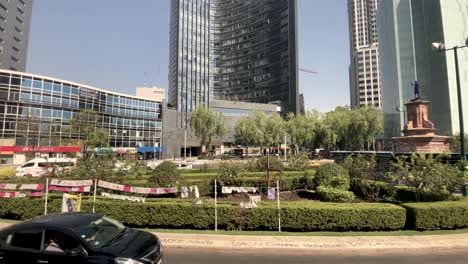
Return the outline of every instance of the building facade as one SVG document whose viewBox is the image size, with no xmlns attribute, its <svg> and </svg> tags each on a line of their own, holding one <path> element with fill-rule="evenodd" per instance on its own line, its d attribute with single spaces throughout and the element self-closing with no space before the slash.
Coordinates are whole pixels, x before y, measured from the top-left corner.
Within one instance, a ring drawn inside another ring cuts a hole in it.
<svg viewBox="0 0 468 264">
<path fill-rule="evenodd" d="M 372 106 L 379 108 L 381 107 L 381 87 L 379 65 L 379 47 L 377 31 L 377 8 L 379 0 L 348 0 L 348 15 L 349 25 L 350 47 L 350 64 L 349 68 L 350 90 L 350 101 L 351 107 Z"/>
<path fill-rule="evenodd" d="M 438 134 L 445 135 L 452 135 L 459 132 L 458 110 L 454 58 L 453 51 L 442 53 L 432 51 L 431 42 L 444 42 L 447 47 L 459 46 L 463 44 L 468 36 L 468 0 L 455 0 L 451 1 L 435 0 L 391 0 L 380 2 L 378 10 L 378 25 L 381 67 L 382 90 L 385 138 L 400 136 L 405 120 L 404 104 L 414 97 L 411 83 L 417 80 L 420 87 L 419 92 L 422 99 L 430 101 L 429 116 L 434 123 Z M 464 92 L 468 86 L 468 50 L 460 49 L 459 54 L 460 77 L 464 110 L 465 127 L 468 121 L 468 93 Z"/>
<path fill-rule="evenodd" d="M 154 100 L 160 102 L 165 101 L 165 91 L 163 88 L 153 87 L 136 87 L 136 95 L 137 97 L 149 99 Z"/>
<path fill-rule="evenodd" d="M 262 112 L 268 115 L 281 113 L 281 107 L 271 104 L 264 104 L 244 102 L 219 100 L 213 99 L 210 103 L 210 110 L 214 112 L 222 115 L 226 129 L 225 135 L 221 138 L 214 138 L 212 142 L 217 154 L 223 154 L 236 146 L 234 137 L 236 124 L 241 120 L 256 112 Z M 176 126 L 180 117 L 177 109 L 165 105 L 163 108 L 163 158 L 175 158 L 187 156 L 188 157 L 195 156 L 201 153 L 202 149 L 200 142 L 188 125 L 187 131 Z"/>
<path fill-rule="evenodd" d="M 19 71 L 25 71 L 26 65 L 28 46 L 33 0 L 0 0 L 0 69 L 5 69 Z"/>
<path fill-rule="evenodd" d="M 0 70 L 0 146 L 49 147 L 58 147 L 76 144 L 76 140 L 84 138 L 82 131 L 71 128 L 71 120 L 82 110 L 93 110 L 99 117 L 96 127 L 107 132 L 109 137 L 109 147 L 119 148 L 157 147 L 161 147 L 162 127 L 161 108 L 162 102 L 108 91 L 77 83 L 44 76 L 5 70 Z"/>
<path fill-rule="evenodd" d="M 297 113 L 299 108 L 298 99 L 297 52 L 297 0 L 267 0 L 263 1 L 249 0 L 178 0 L 171 2 L 170 58 L 168 103 L 184 113 L 182 120 L 187 118 L 189 112 L 199 104 L 209 105 L 210 99 L 216 99 L 281 105 L 284 113 L 292 112 Z"/>
</svg>

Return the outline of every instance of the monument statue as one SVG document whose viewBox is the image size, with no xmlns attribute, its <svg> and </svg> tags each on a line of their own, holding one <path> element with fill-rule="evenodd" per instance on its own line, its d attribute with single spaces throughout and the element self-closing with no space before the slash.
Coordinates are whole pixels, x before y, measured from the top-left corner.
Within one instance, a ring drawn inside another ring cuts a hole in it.
<svg viewBox="0 0 468 264">
<path fill-rule="evenodd" d="M 420 99 L 419 86 L 419 84 L 417 80 L 415 80 L 413 84 L 413 81 L 411 84 L 413 88 L 414 94 L 414 98 L 410 101 L 415 101 Z"/>
</svg>

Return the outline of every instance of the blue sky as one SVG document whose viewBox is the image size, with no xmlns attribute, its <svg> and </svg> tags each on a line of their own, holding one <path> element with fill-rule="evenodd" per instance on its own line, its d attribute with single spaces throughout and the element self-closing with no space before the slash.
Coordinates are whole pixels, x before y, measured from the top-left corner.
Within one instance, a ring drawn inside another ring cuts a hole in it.
<svg viewBox="0 0 468 264">
<path fill-rule="evenodd" d="M 170 0 L 140 0 L 136 1 L 120 0 L 84 0 L 74 1 L 52 0 L 34 0 L 27 67 L 28 72 L 60 78 L 101 88 L 132 94 L 136 86 L 147 85 L 159 85 L 167 89 L 167 75 L 169 35 L 169 14 Z M 299 65 L 318 71 L 320 75 L 313 75 L 300 72 L 300 92 L 305 94 L 306 108 L 327 111 L 339 105 L 349 105 L 349 83 L 348 79 L 349 45 L 346 0 L 298 0 L 299 10 Z"/>
</svg>

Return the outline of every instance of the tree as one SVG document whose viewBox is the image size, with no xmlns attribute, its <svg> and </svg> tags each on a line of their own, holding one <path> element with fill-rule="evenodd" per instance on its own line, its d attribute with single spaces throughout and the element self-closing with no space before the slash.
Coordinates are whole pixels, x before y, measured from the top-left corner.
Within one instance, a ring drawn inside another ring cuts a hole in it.
<svg viewBox="0 0 468 264">
<path fill-rule="evenodd" d="M 291 143 L 294 147 L 296 155 L 300 152 L 300 148 L 309 145 L 311 147 L 315 139 L 316 134 L 315 129 L 318 122 L 317 117 L 313 115 L 308 115 L 310 114 L 304 115 L 300 114 L 296 115 L 293 113 L 289 113 L 287 119 L 287 132 L 291 139 Z"/>
<path fill-rule="evenodd" d="M 226 130 L 225 126 L 224 121 L 221 115 L 213 112 L 207 108 L 202 105 L 200 105 L 191 113 L 190 118 L 190 126 L 193 130 L 195 134 L 199 139 L 202 146 L 206 146 L 209 152 L 211 149 L 211 143 L 213 137 L 222 137 Z"/>
<path fill-rule="evenodd" d="M 280 116 L 276 114 L 272 114 L 267 118 L 265 126 L 265 131 L 264 136 L 265 144 L 270 147 L 280 145 L 283 141 L 284 136 L 286 132 L 285 123 L 284 119 L 280 117 Z"/>
<path fill-rule="evenodd" d="M 96 130 L 90 133 L 88 139 L 88 145 L 98 147 L 105 147 L 109 146 L 108 141 L 109 143 L 109 137 L 107 132 L 101 129 L 96 129 Z"/>
<path fill-rule="evenodd" d="M 383 117 L 381 112 L 373 107 L 364 107 L 356 109 L 350 109 L 346 107 L 337 107 L 334 111 L 328 112 L 321 121 L 318 126 L 317 133 L 319 139 L 324 146 L 329 149 L 346 149 L 351 150 L 364 149 L 365 145 L 368 148 L 376 137 L 383 132 Z"/>
<path fill-rule="evenodd" d="M 92 110 L 85 110 L 81 111 L 74 115 L 70 122 L 72 131 L 76 131 L 78 133 L 81 145 L 82 145 L 82 151 L 83 155 L 87 155 L 88 147 L 91 146 L 108 146 L 108 136 L 106 132 L 98 128 L 99 123 L 100 124 L 101 120 L 100 116 L 98 116 L 96 112 Z"/>
<path fill-rule="evenodd" d="M 410 189 L 416 192 L 416 201 L 427 200 L 441 200 L 448 199 L 452 193 L 459 189 L 464 183 L 464 173 L 456 166 L 452 165 L 447 162 L 442 162 L 442 158 L 435 159 L 431 156 L 427 156 L 423 154 L 414 154 L 410 157 L 399 157 L 395 164 L 396 172 L 400 179 L 407 181 Z"/>
<path fill-rule="evenodd" d="M 460 133 L 457 133 L 452 139 L 450 143 L 450 148 L 451 152 L 459 153 L 461 152 L 460 145 Z M 467 150 L 468 148 L 468 134 L 465 133 L 465 150 Z"/>
<path fill-rule="evenodd" d="M 257 141 L 256 139 L 261 136 L 259 131 L 256 129 L 256 125 L 252 117 L 250 116 L 240 120 L 236 125 L 235 128 L 235 134 L 234 136 L 237 144 L 240 144 L 246 146 L 247 152 L 248 155 L 248 147 L 256 145 Z"/>
</svg>

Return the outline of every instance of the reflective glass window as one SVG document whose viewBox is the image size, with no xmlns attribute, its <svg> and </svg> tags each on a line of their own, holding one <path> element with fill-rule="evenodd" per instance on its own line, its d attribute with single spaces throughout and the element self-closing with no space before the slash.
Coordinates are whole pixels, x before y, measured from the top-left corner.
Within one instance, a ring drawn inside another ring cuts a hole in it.
<svg viewBox="0 0 468 264">
<path fill-rule="evenodd" d="M 53 110 L 53 117 L 56 118 L 61 118 L 62 114 L 62 111 L 60 110 Z"/>
<path fill-rule="evenodd" d="M 62 102 L 63 107 L 70 107 L 70 100 L 67 99 L 63 99 Z"/>
<path fill-rule="evenodd" d="M 11 78 L 11 85 L 18 86 L 20 85 L 21 81 L 22 80 L 18 77 L 15 77 Z"/>
<path fill-rule="evenodd" d="M 61 99 L 56 97 L 53 97 L 52 99 L 52 103 L 57 105 L 61 105 Z"/>
<path fill-rule="evenodd" d="M 51 118 L 52 116 L 52 111 L 49 109 L 43 109 L 42 112 L 42 117 L 45 118 Z"/>
<path fill-rule="evenodd" d="M 34 79 L 33 82 L 33 88 L 40 90 L 42 89 L 42 80 Z"/>
<path fill-rule="evenodd" d="M 32 101 L 36 102 L 40 102 L 41 100 L 41 96 L 36 94 L 32 94 L 31 99 Z"/>
<path fill-rule="evenodd" d="M 53 89 L 54 93 L 61 93 L 62 89 L 61 84 L 59 83 L 54 83 L 53 85 Z"/>
<path fill-rule="evenodd" d="M 20 114 L 23 116 L 28 116 L 30 111 L 29 107 L 22 107 L 20 110 Z"/>
<path fill-rule="evenodd" d="M 46 103 L 51 103 L 52 102 L 52 98 L 49 96 L 43 96 L 42 99 L 43 102 Z"/>
<path fill-rule="evenodd" d="M 63 87 L 63 93 L 64 95 L 69 96 L 69 95 L 71 91 L 71 87 L 67 85 L 64 84 Z"/>
<path fill-rule="evenodd" d="M 29 78 L 27 78 L 23 77 L 22 82 L 22 86 L 25 87 L 31 87 L 32 85 L 32 80 Z"/>
<path fill-rule="evenodd" d="M 69 111 L 63 111 L 63 118 L 64 120 L 68 120 L 72 118 L 72 113 Z"/>
<path fill-rule="evenodd" d="M 43 88 L 44 92 L 51 92 L 53 88 L 52 88 L 53 86 L 51 82 L 44 82 L 43 84 Z"/>
<path fill-rule="evenodd" d="M 71 94 L 74 95 L 78 96 L 79 94 L 79 89 L 76 87 L 72 87 L 71 90 Z"/>
</svg>

